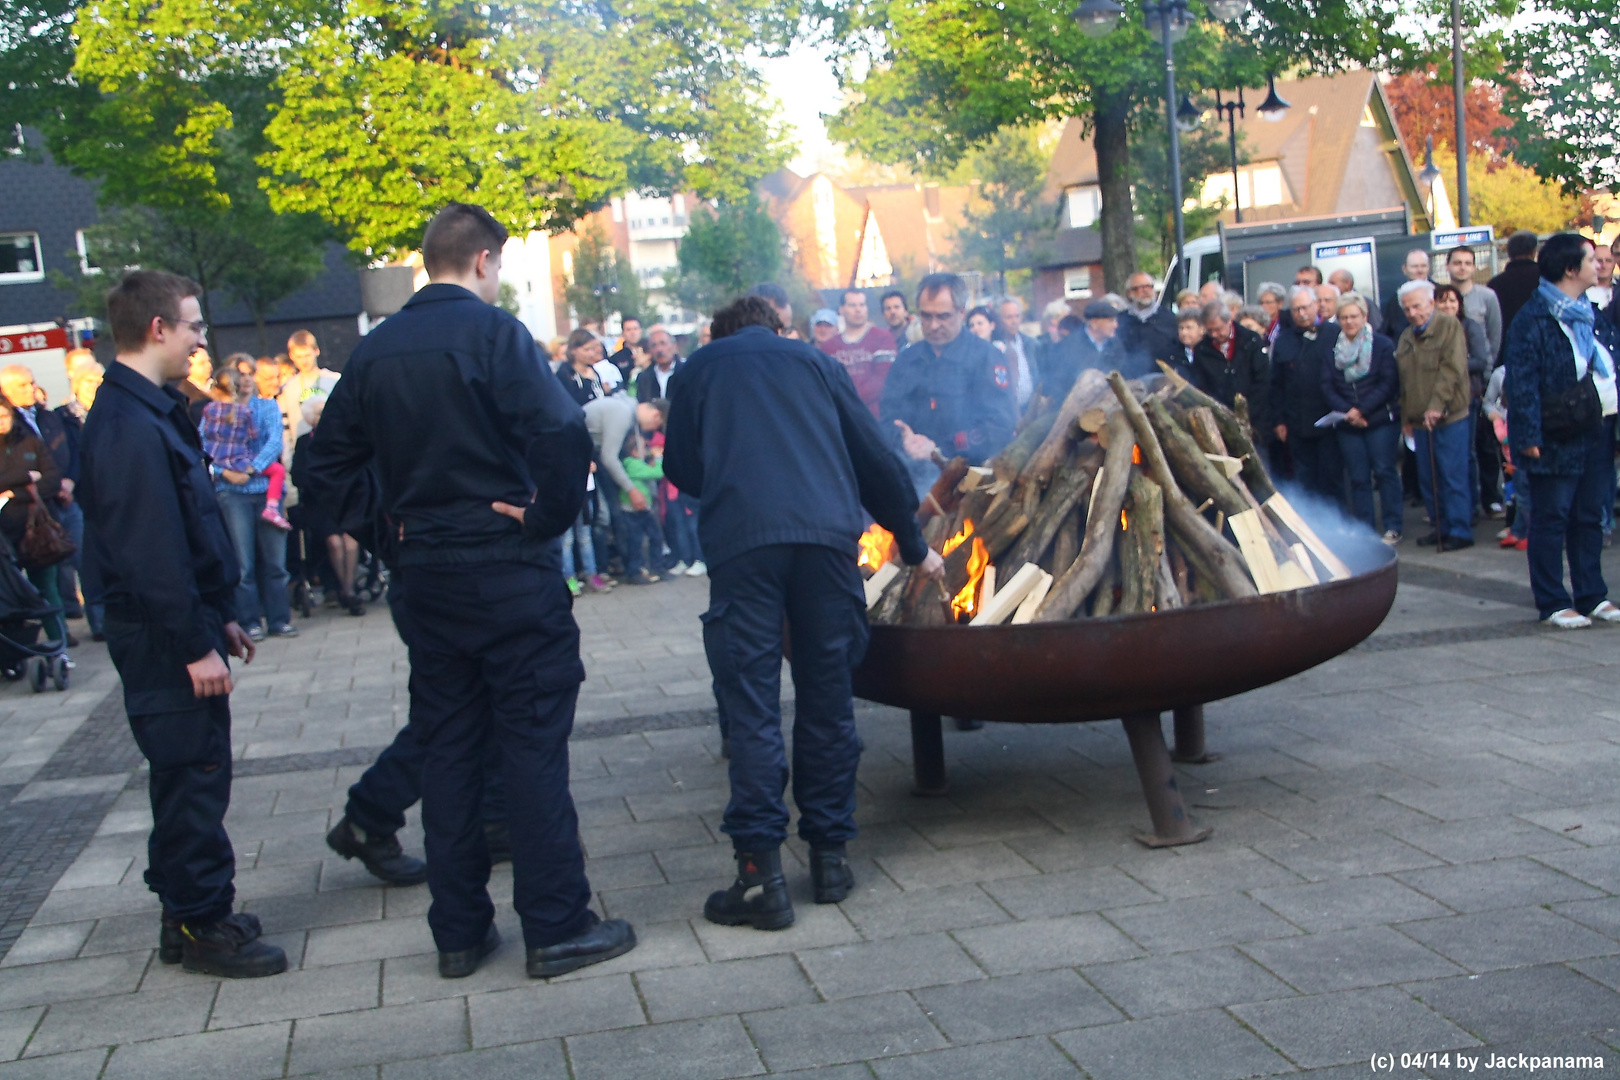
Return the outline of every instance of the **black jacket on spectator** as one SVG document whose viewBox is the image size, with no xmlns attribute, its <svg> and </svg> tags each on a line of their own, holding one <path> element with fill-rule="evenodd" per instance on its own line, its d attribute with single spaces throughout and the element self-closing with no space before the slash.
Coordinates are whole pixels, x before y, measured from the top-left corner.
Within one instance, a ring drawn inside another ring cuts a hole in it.
<svg viewBox="0 0 1620 1080">
<path fill-rule="evenodd" d="M 62 423 L 68 450 L 68 464 L 63 470 L 63 476 L 73 481 L 77 485 L 81 471 L 83 421 L 67 404 L 52 410 Z"/>
<path fill-rule="evenodd" d="M 1309 439 L 1333 435 L 1332 427 L 1315 428 L 1316 421 L 1332 411 L 1322 389 L 1323 370 L 1334 365 L 1333 348 L 1339 334 L 1337 322 L 1325 322 L 1306 331 L 1291 323 L 1282 327 L 1271 357 L 1270 411 L 1268 422 L 1271 426 L 1287 425 L 1289 441 L 1298 438 Z"/>
<path fill-rule="evenodd" d="M 1404 310 L 1401 306 L 1398 292 L 1390 294 L 1383 307 L 1383 326 L 1381 332 L 1392 341 L 1398 341 L 1400 336 L 1409 326 Z"/>
<path fill-rule="evenodd" d="M 660 393 L 656 371 L 658 366 L 654 362 L 637 375 L 635 385 L 635 393 L 638 403 L 650 402 L 661 397 L 669 397 L 670 391 L 667 383 L 664 392 Z M 677 356 L 672 367 L 668 378 L 672 382 L 676 374 L 680 372 L 687 362 Z"/>
<path fill-rule="evenodd" d="M 12 497 L 0 511 L 0 531 L 15 549 L 25 532 L 29 506 L 33 500 L 27 487 L 32 482 L 36 484 L 41 501 L 49 508 L 60 488 L 61 474 L 53 458 L 41 440 L 15 411 L 11 409 L 13 426 L 8 434 L 0 437 L 0 491 L 12 491 Z M 35 483 L 28 475 L 31 470 L 41 473 L 41 479 Z"/>
<path fill-rule="evenodd" d="M 1501 356 L 1505 356 L 1507 331 L 1519 311 L 1538 290 L 1541 277 L 1537 262 L 1534 258 L 1511 259 L 1502 271 L 1488 281 L 1488 287 L 1496 292 L 1502 315 L 1503 343 Z"/>
<path fill-rule="evenodd" d="M 36 405 L 33 410 L 34 420 L 38 427 L 38 435 L 53 458 L 59 475 L 76 479 L 77 473 L 75 466 L 75 448 L 61 417 L 52 410 Z M 27 426 L 27 420 L 17 411 L 16 422 Z"/>
<path fill-rule="evenodd" d="M 928 554 L 914 516 L 918 502 L 902 462 L 895 457 L 843 366 L 812 345 L 781 337 L 762 327 L 752 326 L 696 350 L 679 377 L 679 393 L 672 395 L 666 433 L 664 473 L 679 490 L 700 498 L 699 537 L 710 567 L 754 549 L 774 544 L 813 544 L 834 548 L 854 559 L 867 522 L 872 519 L 895 535 L 903 560 L 919 564 Z"/>
<path fill-rule="evenodd" d="M 573 522 L 583 504 L 592 449 L 581 409 L 569 399 L 521 321 L 456 284 L 434 283 L 425 287 L 357 345 L 328 401 L 310 446 L 305 495 L 325 504 L 345 533 L 365 530 L 381 512 L 395 524 L 401 565 L 512 561 L 556 567 L 559 549 L 549 542 Z M 528 508 L 524 524 L 490 509 L 494 500 Z"/>
<path fill-rule="evenodd" d="M 1124 353 L 1132 357 L 1146 356 L 1152 362 L 1149 367 L 1158 372 L 1157 360 L 1173 364 L 1180 346 L 1175 312 L 1162 305 L 1153 309 L 1145 320 L 1129 312 L 1121 314 L 1118 323 L 1119 329 L 1117 335 Z"/>
<path fill-rule="evenodd" d="M 1271 426 L 1269 407 L 1270 364 L 1260 335 L 1240 325 L 1233 324 L 1233 333 L 1235 341 L 1233 360 L 1229 363 L 1207 336 L 1195 347 L 1191 378 L 1194 385 L 1230 408 L 1239 393 L 1247 399 L 1251 425 L 1262 430 Z"/>
<path fill-rule="evenodd" d="M 184 664 L 200 660 L 216 649 L 217 624 L 235 621 L 234 593 L 240 577 L 234 549 L 219 507 L 196 425 L 190 421 L 186 398 L 176 390 L 157 386 L 125 364 L 110 363 L 83 431 L 81 480 L 76 492 L 86 519 L 83 571 L 87 594 L 102 597 L 109 620 L 143 624 L 162 640 Z"/>
<path fill-rule="evenodd" d="M 887 376 L 880 407 L 882 438 L 900 454 L 903 434 L 893 421 L 902 421 L 916 433 L 931 438 L 946 457 L 963 455 L 971 465 L 977 465 L 1001 450 L 1012 437 L 1018 416 L 1009 383 L 998 381 L 1006 376 L 1004 354 L 965 329 L 938 354 L 923 340 L 901 349 Z"/>
<path fill-rule="evenodd" d="M 582 407 L 594 398 L 607 396 L 599 376 L 593 371 L 590 376 L 581 376 L 570 362 L 565 361 L 557 370 L 556 376 L 571 399 Z"/>
<path fill-rule="evenodd" d="M 1352 382 L 1345 378 L 1330 354 L 1322 367 L 1321 391 L 1331 410 L 1348 413 L 1352 408 L 1359 409 L 1371 428 L 1394 422 L 1399 415 L 1400 383 L 1394 343 L 1386 335 L 1374 333 L 1371 363 L 1368 374 L 1361 379 Z"/>
</svg>

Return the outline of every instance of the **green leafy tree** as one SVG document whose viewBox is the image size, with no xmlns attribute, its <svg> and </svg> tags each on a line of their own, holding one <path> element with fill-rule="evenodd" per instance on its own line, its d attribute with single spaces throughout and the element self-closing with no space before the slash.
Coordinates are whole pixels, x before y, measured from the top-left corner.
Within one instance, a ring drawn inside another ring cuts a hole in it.
<svg viewBox="0 0 1620 1080">
<path fill-rule="evenodd" d="M 1132 127 L 1148 109 L 1162 109 L 1163 77 L 1161 54 L 1143 26 L 1139 1 L 1128 0 L 1117 30 L 1102 39 L 1087 38 L 1073 21 L 1071 0 L 938 0 L 923 5 L 899 0 L 823 0 L 814 11 L 828 39 L 841 47 L 841 79 L 859 97 L 829 122 L 831 133 L 877 161 L 909 164 L 926 173 L 949 168 L 1004 127 L 1069 116 L 1084 117 L 1094 138 L 1102 199 L 1100 221 L 1105 276 L 1109 289 L 1120 290 L 1136 261 L 1130 163 Z M 1320 72 L 1392 55 L 1402 42 L 1394 33 L 1396 6 L 1344 0 L 1257 0 L 1249 15 L 1233 26 L 1199 21 L 1176 49 L 1178 71 L 1188 89 L 1262 85 L 1266 74 L 1303 65 Z"/>
<path fill-rule="evenodd" d="M 1523 18 L 1523 29 L 1513 35 L 1505 49 L 1510 76 L 1504 83 L 1504 110 L 1513 121 L 1507 133 L 1516 141 L 1515 157 L 1546 179 L 1562 184 L 1565 190 L 1612 188 L 1620 181 L 1620 111 L 1616 107 L 1616 90 L 1620 85 L 1620 10 L 1612 3 L 1592 3 L 1587 0 L 1533 0 Z"/>
<path fill-rule="evenodd" d="M 1161 112 L 1147 109 L 1138 120 L 1131 158 L 1135 204 L 1138 266 L 1156 276 L 1163 275 L 1175 254 L 1171 188 L 1162 181 L 1169 171 L 1167 141 Z M 1212 115 L 1199 128 L 1181 135 L 1180 152 L 1184 198 L 1197 199 L 1208 177 L 1230 171 L 1230 147 L 1223 123 L 1215 124 Z M 1184 204 L 1184 225 L 1186 237 L 1197 237 L 1211 231 L 1227 204 L 1224 200 L 1213 206 Z M 1239 164 L 1249 161 L 1239 132 Z"/>
<path fill-rule="evenodd" d="M 984 149 L 971 155 L 962 169 L 978 181 L 966 206 L 965 223 L 952 234 L 961 269 L 977 270 L 996 280 L 998 294 L 1007 294 L 1009 274 L 1025 271 L 1040 257 L 1047 253 L 1057 224 L 1057 207 L 1042 195 L 1049 156 L 1042 151 L 1033 129 L 1013 128 L 998 132 Z"/>
<path fill-rule="evenodd" d="M 594 222 L 582 232 L 572 258 L 572 267 L 565 289 L 566 300 L 581 319 L 592 319 L 605 324 L 610 314 L 618 313 L 623 317 L 641 317 L 645 303 L 639 280 L 627 262 L 622 262 L 602 227 Z"/>
<path fill-rule="evenodd" d="M 722 203 L 715 210 L 703 205 L 696 208 L 690 219 L 689 231 L 679 246 L 677 271 L 669 283 L 670 292 L 685 306 L 703 312 L 712 312 L 757 283 L 777 280 L 785 265 L 783 237 L 778 226 L 757 199 L 751 196 Z"/>
</svg>

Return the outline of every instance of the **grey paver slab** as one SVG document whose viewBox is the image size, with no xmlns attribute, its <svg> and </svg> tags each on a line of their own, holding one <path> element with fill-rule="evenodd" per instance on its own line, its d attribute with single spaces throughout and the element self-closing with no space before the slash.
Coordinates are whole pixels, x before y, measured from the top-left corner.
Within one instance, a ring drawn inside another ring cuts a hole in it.
<svg viewBox="0 0 1620 1080">
<path fill-rule="evenodd" d="M 869 940 L 909 934 L 961 929 L 1010 921 L 1007 912 L 978 885 L 966 884 L 868 898 L 855 896 L 840 905 L 846 916 Z"/>
<path fill-rule="evenodd" d="M 1135 879 L 1113 867 L 1100 867 L 1095 869 L 1043 874 L 986 883 L 982 888 L 1018 919 L 1051 917 L 1157 901 L 1160 897 Z"/>
<path fill-rule="evenodd" d="M 749 1014 L 744 1019 L 764 1059 L 772 1072 L 879 1058 L 941 1048 L 946 1042 L 911 998 L 904 994 L 890 994 L 844 1001 L 800 1006 Z"/>
<path fill-rule="evenodd" d="M 460 999 L 444 1001 L 386 1007 L 373 1010 L 316 1017 L 297 1021 L 290 1058 L 289 1075 L 347 1066 L 448 1054 L 468 1049 L 466 1006 Z"/>
<path fill-rule="evenodd" d="M 909 890 L 996 880 L 1033 874 L 1037 872 L 1036 868 L 1003 843 L 993 842 L 929 853 L 899 853 L 877 857 L 877 863 L 903 888 Z"/>
<path fill-rule="evenodd" d="M 1399 1053 L 1405 1048 L 1420 1047 L 1426 1052 L 1479 1046 L 1479 1040 L 1394 987 L 1382 987 L 1235 1006 L 1229 1011 L 1304 1068 L 1366 1061 L 1377 1050 Z"/>
<path fill-rule="evenodd" d="M 123 954 L 113 956 L 55 962 L 0 970 L 0 1009 L 5 1009 L 123 993 L 134 990 L 150 958 L 144 954 Z"/>
<path fill-rule="evenodd" d="M 1140 955 L 1142 949 L 1094 913 L 1052 919 L 1036 920 L 959 931 L 955 936 L 986 970 L 997 975 L 1075 966 Z"/>
<path fill-rule="evenodd" d="M 1311 994 L 1412 981 L 1462 973 L 1455 964 L 1387 927 L 1370 927 L 1247 944 L 1241 948 L 1254 960 L 1306 994 Z"/>
<path fill-rule="evenodd" d="M 1620 892 L 1620 845 L 1606 847 L 1538 855 L 1537 860 L 1610 893 Z"/>
<path fill-rule="evenodd" d="M 1451 913 L 1446 907 L 1389 877 L 1374 876 L 1257 890 L 1252 895 L 1291 922 L 1311 933 L 1445 916 Z"/>
<path fill-rule="evenodd" d="M 281 1075 L 286 1059 L 290 1023 L 275 1023 L 221 1032 L 210 1032 L 122 1045 L 115 1049 L 107 1064 L 103 1080 L 151 1080 L 156 1076 L 167 1080 L 212 1080 L 226 1076 L 234 1080 L 268 1080 Z"/>
<path fill-rule="evenodd" d="M 700 918 L 693 920 L 692 925 L 708 957 L 717 961 L 772 954 L 859 941 L 860 935 L 836 905 L 801 904 L 795 904 L 796 921 L 789 929 L 776 932 L 760 932 L 747 927 L 723 927 Z"/>
<path fill-rule="evenodd" d="M 304 1018 L 376 1007 L 379 1003 L 380 964 L 374 960 L 357 963 L 290 972 L 276 978 L 222 981 L 209 1023 L 210 1029 L 220 1029 L 278 1020 Z"/>
<path fill-rule="evenodd" d="M 713 1080 L 762 1074 L 765 1070 L 741 1021 L 733 1016 L 675 1022 L 569 1038 L 567 1042 L 576 1080 Z"/>
<path fill-rule="evenodd" d="M 111 1046 L 126 1042 L 196 1033 L 204 1029 L 217 987 L 210 980 L 197 979 L 193 985 L 144 993 L 122 995 L 54 1005 L 28 1045 L 27 1056 L 45 1055 L 98 1046 Z"/>
<path fill-rule="evenodd" d="M 1464 913 L 1522 906 L 1526 904 L 1598 898 L 1602 891 L 1528 859 L 1514 858 L 1407 872 L 1395 875 L 1398 880 Z"/>
<path fill-rule="evenodd" d="M 1615 941 L 1539 907 L 1511 909 L 1400 924 L 1398 930 L 1474 972 L 1609 955 L 1617 951 Z"/>
<path fill-rule="evenodd" d="M 654 1023 L 816 1002 L 818 996 L 793 958 L 787 955 L 770 956 L 641 972 L 636 978 L 649 1015 Z"/>
<path fill-rule="evenodd" d="M 1430 1007 L 1490 1044 L 1537 1041 L 1554 1036 L 1606 1031 L 1620 1027 L 1620 994 L 1562 965 L 1544 965 L 1470 976 L 1409 985 L 1405 989 Z"/>
<path fill-rule="evenodd" d="M 1311 882 L 1406 870 L 1436 865 L 1441 861 L 1433 855 L 1381 833 L 1365 833 L 1329 840 L 1314 840 L 1296 844 L 1260 845 L 1260 851 Z"/>
<path fill-rule="evenodd" d="M 26 928 L 6 955 L 0 967 L 10 967 L 45 962 L 71 959 L 78 955 L 94 927 L 94 922 L 86 922 L 39 926 Z"/>
<path fill-rule="evenodd" d="M 1552 905 L 1552 910 L 1559 914 L 1614 938 L 1620 941 L 1620 897 L 1610 897 L 1605 899 L 1575 902 Z"/>
<path fill-rule="evenodd" d="M 1050 1033 L 1084 1025 L 1111 1023 L 1121 1019 L 1121 1014 L 1073 971 L 1062 970 L 1032 974 L 1004 976 L 985 981 L 920 990 L 913 995 L 930 1017 L 954 1043 L 968 1043 Z"/>
<path fill-rule="evenodd" d="M 1160 853 L 1163 857 L 1131 866 L 1131 875 L 1160 895 L 1174 899 L 1230 892 L 1251 888 L 1296 883 L 1302 879 L 1287 868 L 1246 848 L 1203 851 L 1182 855 L 1172 848 Z"/>
<path fill-rule="evenodd" d="M 880 1080 L 983 1080 L 994 1077 L 1015 1077 L 1019 1080 L 1072 1080 L 1079 1075 L 1074 1065 L 1047 1039 L 1028 1038 L 976 1046 L 956 1048 L 876 1061 L 872 1066 Z"/>
<path fill-rule="evenodd" d="M 538 982 L 531 986 L 475 996 L 469 1000 L 473 1045 L 478 1048 L 509 1043 L 526 1042 L 545 1037 L 583 1033 L 644 1024 L 646 1019 L 629 975 L 609 975 L 551 984 Z"/>
<path fill-rule="evenodd" d="M 1095 1080 L 1128 1080 L 1174 1076 L 1188 1080 L 1224 1080 L 1292 1071 L 1292 1066 L 1224 1012 L 1208 1011 L 1075 1030 L 1057 1035 L 1056 1042 Z"/>
<path fill-rule="evenodd" d="M 464 1053 L 386 1064 L 381 1071 L 383 1080 L 570 1080 L 561 1040 L 550 1039 L 541 1041 L 470 1051 Z"/>
<path fill-rule="evenodd" d="M 1231 947 L 1203 951 L 1156 956 L 1086 967 L 1081 972 L 1132 1019 L 1195 1011 L 1246 1002 L 1293 996 L 1296 991 Z"/>
<path fill-rule="evenodd" d="M 1299 933 L 1298 929 L 1247 896 L 1229 895 L 1225 896 L 1200 897 L 1108 911 L 1105 916 L 1149 951 L 1155 953 L 1197 950 L 1250 941 L 1290 936 Z"/>
<path fill-rule="evenodd" d="M 20 1055 L 24 1045 L 36 1029 L 45 1010 L 43 1006 L 7 1011 L 0 1014 L 0 1061 L 10 1060 Z"/>
<path fill-rule="evenodd" d="M 101 1077 L 108 1058 L 108 1052 L 103 1049 L 93 1049 L 50 1057 L 0 1063 L 0 1080 L 96 1080 Z"/>
<path fill-rule="evenodd" d="M 986 975 L 947 934 L 933 934 L 799 951 L 798 959 L 817 988 L 829 1000 L 897 990 L 904 990 L 984 979 Z"/>
</svg>

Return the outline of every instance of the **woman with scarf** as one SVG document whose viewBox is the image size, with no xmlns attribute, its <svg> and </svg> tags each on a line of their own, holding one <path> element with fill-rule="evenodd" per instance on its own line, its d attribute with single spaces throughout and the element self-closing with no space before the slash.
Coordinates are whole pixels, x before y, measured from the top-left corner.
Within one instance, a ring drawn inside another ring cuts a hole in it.
<svg viewBox="0 0 1620 1080">
<path fill-rule="evenodd" d="M 1561 630 L 1590 626 L 1593 618 L 1620 623 L 1620 608 L 1608 600 L 1601 567 L 1603 509 L 1615 492 L 1614 446 L 1617 406 L 1615 357 L 1620 354 L 1620 337 L 1611 321 L 1595 318 L 1595 309 L 1584 293 L 1596 282 L 1597 266 L 1592 240 L 1563 232 L 1546 241 L 1538 257 L 1540 286 L 1513 318 L 1504 345 L 1511 450 L 1518 467 L 1528 480 L 1534 508 L 1530 523 L 1528 555 L 1531 588 L 1542 619 Z M 1562 582 L 1566 550 L 1573 597 Z"/>
<path fill-rule="evenodd" d="M 1351 509 L 1359 519 L 1378 531 L 1373 495 L 1376 489 L 1384 542 L 1393 546 L 1401 540 L 1404 505 L 1398 462 L 1400 431 L 1397 412 L 1400 390 L 1394 343 L 1368 326 L 1368 303 L 1356 292 L 1342 294 L 1336 303 L 1339 333 L 1333 348 L 1333 362 L 1322 366 L 1322 392 L 1332 410 L 1346 415 L 1334 430 L 1349 476 Z"/>
</svg>

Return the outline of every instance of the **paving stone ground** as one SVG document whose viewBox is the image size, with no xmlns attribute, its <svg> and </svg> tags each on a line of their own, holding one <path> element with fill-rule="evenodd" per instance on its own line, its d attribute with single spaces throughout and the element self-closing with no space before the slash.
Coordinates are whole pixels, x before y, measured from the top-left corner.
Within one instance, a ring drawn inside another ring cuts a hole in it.
<svg viewBox="0 0 1620 1080">
<path fill-rule="evenodd" d="M 717 828 L 727 792 L 697 622 L 707 589 L 698 579 L 586 598 L 577 605 L 588 669 L 573 749 L 574 789 L 599 910 L 635 920 L 642 944 L 628 956 L 548 983 L 526 979 L 506 868 L 491 882 L 506 943 L 470 980 L 438 979 L 422 888 L 385 889 L 323 846 L 351 781 L 404 720 L 406 656 L 381 607 L 360 620 L 323 611 L 292 641 L 267 641 L 233 697 L 239 771 L 228 825 L 239 857 L 238 893 L 293 961 L 284 977 L 225 983 L 156 962 L 157 903 L 141 882 L 149 815 L 104 652 L 86 644 L 70 694 L 0 687 L 0 919 L 19 920 L 0 968 L 0 1078 L 508 1078 L 718 1078 L 772 1074 L 831 1080 L 971 1077 L 1228 1078 L 1304 1072 L 1325 1078 L 1366 1074 L 1373 1053 L 1396 1055 L 1394 1075 L 1457 1076 L 1462 1053 L 1486 1076 L 1530 1076 L 1529 1070 L 1484 1069 L 1491 1053 L 1601 1056 L 1606 1070 L 1539 1068 L 1533 1076 L 1613 1075 L 1620 1040 L 1620 627 L 1560 634 L 1535 627 L 1521 554 L 1488 548 L 1437 556 L 1406 545 L 1396 609 L 1368 645 L 1288 682 L 1208 707 L 1210 742 L 1225 758 L 1180 772 L 1196 816 L 1216 829 L 1204 845 L 1150 852 L 1130 839 L 1147 818 L 1119 725 L 1008 726 L 946 735 L 953 790 L 946 799 L 913 798 L 904 714 L 863 705 L 856 893 L 837 907 L 810 904 L 802 846 L 792 842 L 787 860 L 800 921 L 777 935 L 707 924 L 701 899 L 728 879 L 728 846 Z M 1401 1054 L 1433 1054 L 1422 1068 L 1401 1068 Z M 416 815 L 402 839 L 421 850 Z"/>
</svg>

